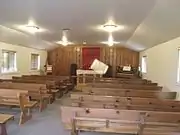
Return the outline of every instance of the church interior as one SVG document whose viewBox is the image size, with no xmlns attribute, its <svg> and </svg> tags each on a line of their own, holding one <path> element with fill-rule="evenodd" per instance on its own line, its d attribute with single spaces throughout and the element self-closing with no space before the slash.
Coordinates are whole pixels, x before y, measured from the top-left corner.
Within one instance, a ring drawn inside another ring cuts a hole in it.
<svg viewBox="0 0 180 135">
<path fill-rule="evenodd" d="M 180 19 L 178 16 L 180 13 L 180 0 L 32 0 L 28 1 L 20 0 L 1 0 L 0 3 L 0 135 L 114 135 L 118 134 L 123 135 L 180 135 L 180 44 Z"/>
</svg>

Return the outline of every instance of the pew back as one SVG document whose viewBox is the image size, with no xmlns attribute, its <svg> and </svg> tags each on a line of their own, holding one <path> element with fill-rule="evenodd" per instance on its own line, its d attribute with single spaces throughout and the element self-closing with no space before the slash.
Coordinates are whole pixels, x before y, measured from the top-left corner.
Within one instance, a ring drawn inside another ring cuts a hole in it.
<svg viewBox="0 0 180 135">
<path fill-rule="evenodd" d="M 105 83 L 91 83 L 86 85 L 90 87 L 101 88 L 117 88 L 132 89 L 139 89 L 150 90 L 154 89 L 152 90 L 162 90 L 162 87 L 158 86 L 149 85 L 135 84 L 119 84 Z"/>
<path fill-rule="evenodd" d="M 27 90 L 33 92 L 37 92 L 41 91 L 45 92 L 45 93 L 49 91 L 46 87 L 46 85 L 44 84 L 38 84 L 24 83 L 19 83 L 7 82 L 3 82 L 1 83 L 0 84 L 0 88 L 15 89 L 20 89 Z"/>
<path fill-rule="evenodd" d="M 134 110 L 125 110 L 109 109 L 89 108 L 71 107 L 65 106 L 61 106 L 61 114 L 62 120 L 65 125 L 66 128 L 74 130 L 79 130 L 94 131 L 107 132 L 120 133 L 141 134 L 155 134 L 153 135 L 160 134 L 177 134 L 179 131 L 179 129 L 180 113 L 170 112 L 161 112 Z"/>
<path fill-rule="evenodd" d="M 72 106 L 84 107 L 88 107 L 105 108 L 112 108 L 119 109 L 138 110 L 146 110 L 163 111 L 169 111 L 180 112 L 180 102 L 175 100 L 164 99 L 160 98 L 152 98 L 126 97 L 112 96 L 94 95 L 90 95 L 83 93 L 74 93 L 76 92 L 72 93 L 70 97 L 72 102 Z M 163 95 L 163 92 L 162 93 Z"/>
<path fill-rule="evenodd" d="M 98 95 L 115 96 L 132 97 L 139 97 L 154 98 L 159 97 L 164 98 L 168 98 L 172 99 L 176 98 L 176 94 L 178 93 L 174 92 L 163 92 L 163 93 L 162 95 L 161 91 L 151 90 L 141 90 L 125 89 L 119 89 L 103 88 L 84 88 L 81 90 L 84 94 L 85 93 L 93 95 Z"/>
</svg>

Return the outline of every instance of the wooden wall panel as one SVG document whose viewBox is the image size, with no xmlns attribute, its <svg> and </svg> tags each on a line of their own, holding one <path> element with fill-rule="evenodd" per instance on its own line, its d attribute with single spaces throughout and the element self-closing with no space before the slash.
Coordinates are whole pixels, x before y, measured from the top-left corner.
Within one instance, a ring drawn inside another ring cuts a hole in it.
<svg viewBox="0 0 180 135">
<path fill-rule="evenodd" d="M 60 47 L 55 49 L 48 52 L 48 63 L 53 65 L 53 74 L 56 75 L 69 75 L 70 71 L 70 66 L 73 62 L 74 63 L 78 65 L 78 68 L 82 68 L 82 48 L 87 46 L 75 45 L 77 46 L 72 46 Z M 120 47 L 113 47 L 103 46 L 105 47 L 99 46 L 101 50 L 100 55 L 100 60 L 105 63 L 111 65 L 113 70 L 113 73 L 115 76 L 116 66 L 132 65 L 134 67 L 138 67 L 139 63 L 139 53 L 135 51 L 126 48 Z"/>
</svg>

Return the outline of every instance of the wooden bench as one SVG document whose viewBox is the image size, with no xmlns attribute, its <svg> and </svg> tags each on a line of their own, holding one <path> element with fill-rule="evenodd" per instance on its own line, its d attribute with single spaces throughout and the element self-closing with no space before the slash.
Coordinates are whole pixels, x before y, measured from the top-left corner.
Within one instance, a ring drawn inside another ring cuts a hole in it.
<svg viewBox="0 0 180 135">
<path fill-rule="evenodd" d="M 40 83 L 45 82 L 43 83 L 47 84 L 48 88 L 55 89 L 57 90 L 58 88 L 59 91 L 66 90 L 67 89 L 70 90 L 74 88 L 73 84 L 70 82 L 69 77 L 60 77 L 62 76 L 58 77 L 60 76 L 50 77 L 50 78 L 46 76 L 28 76 L 24 75 L 21 77 L 13 77 L 13 80 L 25 80 L 27 82 L 36 82 Z M 64 88 L 65 85 L 66 87 L 66 88 L 65 90 Z M 62 88 L 63 86 L 63 90 Z"/>
<path fill-rule="evenodd" d="M 50 93 L 54 95 L 61 92 L 60 90 L 61 90 L 59 85 L 56 85 L 56 81 L 41 80 L 31 79 L 24 79 L 20 77 L 13 77 L 13 79 L 7 80 L 3 80 L 6 82 L 20 83 L 24 83 L 37 84 L 46 85 L 46 89 L 50 90 L 47 92 Z M 43 87 L 45 87 L 44 85 Z"/>
<path fill-rule="evenodd" d="M 51 86 L 52 84 L 52 86 L 56 85 L 56 82 L 52 80 L 48 81 L 50 80 L 42 80 L 38 79 L 40 80 L 36 79 L 31 78 L 33 79 L 25 79 L 21 77 L 17 77 L 13 76 L 12 79 L 6 81 L 18 82 L 31 83 L 44 84 L 46 84 L 48 88 L 49 84 Z"/>
<path fill-rule="evenodd" d="M 120 84 L 135 84 L 150 85 L 156 86 L 159 84 L 155 83 L 150 82 L 152 81 L 144 80 L 120 80 L 116 79 L 118 80 L 114 79 L 107 79 L 101 78 L 103 79 L 96 80 L 96 83 L 105 83 Z"/>
<path fill-rule="evenodd" d="M 132 89 L 137 89 L 152 90 L 152 89 L 155 90 L 162 90 L 162 87 L 158 86 L 149 85 L 135 84 L 119 84 L 105 83 L 91 83 L 86 85 L 89 87 L 102 88 L 117 88 Z"/>
<path fill-rule="evenodd" d="M 69 78 L 69 76 L 61 76 L 47 75 L 22 75 L 22 77 L 27 77 L 40 78 L 49 78 L 47 79 L 51 78 L 49 79 L 55 79 L 68 80 Z"/>
<path fill-rule="evenodd" d="M 0 130 L 1 128 L 0 132 L 1 130 L 0 135 L 7 135 L 6 124 L 9 120 L 13 119 L 15 117 L 13 115 L 5 114 L 0 114 Z"/>
<path fill-rule="evenodd" d="M 152 98 L 134 97 L 128 97 L 112 96 L 94 95 L 90 95 L 83 93 L 75 93 L 75 92 L 71 94 L 71 96 L 72 106 L 83 107 L 87 107 L 106 108 L 118 109 L 137 110 L 143 110 L 162 111 L 167 111 L 176 112 L 180 112 L 180 101 L 175 100 L 165 99 L 161 98 L 163 95 L 164 97 L 163 92 L 159 93 L 162 94 L 159 98 Z"/>
<path fill-rule="evenodd" d="M 121 78 L 129 78 L 127 79 L 140 78 L 138 76 L 132 73 L 126 73 L 120 72 L 122 73 L 118 73 L 117 72 L 116 77 Z"/>
<path fill-rule="evenodd" d="M 70 89 L 74 88 L 72 82 L 71 84 L 70 77 L 68 76 L 60 76 L 46 75 L 23 75 L 22 78 L 25 79 L 31 79 L 40 80 L 55 81 L 57 85 L 61 86 L 64 85 L 68 87 L 68 89 Z"/>
<path fill-rule="evenodd" d="M 29 101 L 28 91 L 18 90 L 15 91 L 10 89 L 0 89 L 0 105 L 3 106 L 7 106 L 14 107 L 12 106 L 19 107 L 21 112 L 19 123 L 20 125 L 23 124 L 27 121 L 32 118 L 32 116 L 31 109 L 35 107 L 37 104 L 37 102 L 35 101 Z"/>
<path fill-rule="evenodd" d="M 170 135 L 179 134 L 180 130 L 179 128 L 180 122 L 180 113 L 172 112 L 157 112 L 153 111 L 135 110 L 125 110 L 113 109 L 85 108 L 75 107 L 65 106 L 61 106 L 61 118 L 63 123 L 67 129 L 71 129 L 71 135 L 78 135 L 79 131 L 83 130 L 86 131 L 106 132 L 111 133 L 133 134 L 140 135 Z"/>
<path fill-rule="evenodd" d="M 144 97 L 148 98 L 159 97 L 159 93 L 162 91 L 152 90 L 145 90 L 123 89 L 101 88 L 82 88 L 84 89 L 78 90 L 76 91 L 81 91 L 85 93 L 87 93 L 93 95 L 98 95 L 115 96 L 132 97 Z M 170 98 L 172 99 L 176 98 L 176 92 L 171 93 L 167 92 L 164 92 L 164 96 L 166 96 L 166 98 Z"/>
<path fill-rule="evenodd" d="M 51 81 L 55 81 L 57 85 L 58 84 L 60 83 L 61 84 L 62 83 L 70 80 L 69 77 L 54 76 L 44 76 L 32 75 L 28 76 L 30 75 L 24 75 L 20 78 L 28 80 L 33 80 L 31 79 L 36 80 Z"/>
<path fill-rule="evenodd" d="M 21 83 L 16 83 L 2 82 L 4 83 L 0 83 L 0 89 L 10 89 L 15 91 L 17 90 L 21 90 L 28 91 L 28 94 L 32 100 L 35 100 L 39 102 L 39 110 L 40 112 L 44 110 L 47 106 L 47 104 L 51 102 L 52 96 L 51 94 L 48 94 L 48 89 L 43 85 L 39 84 L 35 84 Z"/>
</svg>

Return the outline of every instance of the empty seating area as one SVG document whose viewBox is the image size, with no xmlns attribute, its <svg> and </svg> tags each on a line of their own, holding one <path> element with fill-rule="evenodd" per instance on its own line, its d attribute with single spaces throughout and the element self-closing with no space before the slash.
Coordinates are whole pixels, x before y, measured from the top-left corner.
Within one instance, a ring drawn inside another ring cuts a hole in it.
<svg viewBox="0 0 180 135">
<path fill-rule="evenodd" d="M 5 113 L 0 115 L 1 124 L 2 130 L 2 135 L 6 135 L 7 133 L 5 126 L 6 122 L 10 120 L 13 120 L 13 109 L 10 109 L 13 108 L 17 108 L 19 111 L 19 119 L 17 124 L 21 125 L 32 119 L 33 119 L 33 113 L 37 111 L 37 112 L 41 113 L 41 112 L 46 110 L 47 107 L 58 99 L 60 99 L 63 95 L 63 94 L 68 92 L 73 89 L 73 85 L 68 78 L 68 77 L 45 76 L 34 76 L 29 75 L 29 76 L 16 77 L 12 77 L 12 79 L 6 80 L 1 79 L 0 84 L 0 108 L 1 113 Z M 4 107 L 10 108 L 8 113 L 9 114 L 5 114 L 7 113 L 2 111 Z M 49 81 L 50 80 L 54 83 L 49 86 Z M 32 82 L 27 82 L 30 80 L 35 80 Z"/>
<path fill-rule="evenodd" d="M 78 135 L 82 131 L 116 133 L 127 134 L 150 135 L 152 134 L 157 135 L 161 134 L 164 135 L 168 134 L 169 135 L 178 134 L 180 131 L 178 126 L 180 118 L 180 101 L 176 101 L 176 92 L 163 92 L 161 86 L 148 80 L 143 80 L 139 78 L 120 79 L 118 78 L 103 78 L 93 83 L 89 83 L 85 86 L 80 89 L 70 93 L 70 97 L 69 98 L 70 102 L 61 106 L 61 116 L 63 124 L 66 129 L 70 129 L 72 135 Z M 133 83 L 137 81 L 139 83 Z"/>
<path fill-rule="evenodd" d="M 180 12 L 180 0 L 1 0 L 0 3 L 0 135 L 180 135 L 180 20 L 179 16 Z"/>
</svg>

